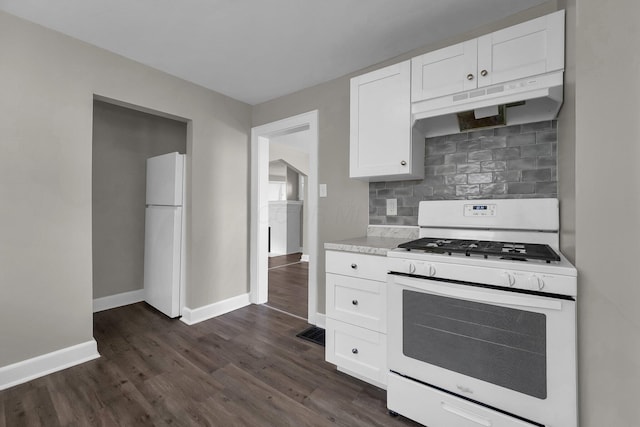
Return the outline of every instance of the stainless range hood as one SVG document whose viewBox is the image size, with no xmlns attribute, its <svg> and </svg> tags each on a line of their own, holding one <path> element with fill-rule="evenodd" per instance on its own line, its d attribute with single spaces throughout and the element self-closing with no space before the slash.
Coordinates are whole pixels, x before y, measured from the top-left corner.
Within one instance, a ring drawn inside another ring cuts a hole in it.
<svg viewBox="0 0 640 427">
<path fill-rule="evenodd" d="M 477 129 L 534 122 L 555 119 L 563 103 L 563 72 L 559 71 L 495 85 L 489 86 L 438 98 L 412 103 L 412 118 L 415 123 L 427 137 L 451 134 Z"/>
</svg>

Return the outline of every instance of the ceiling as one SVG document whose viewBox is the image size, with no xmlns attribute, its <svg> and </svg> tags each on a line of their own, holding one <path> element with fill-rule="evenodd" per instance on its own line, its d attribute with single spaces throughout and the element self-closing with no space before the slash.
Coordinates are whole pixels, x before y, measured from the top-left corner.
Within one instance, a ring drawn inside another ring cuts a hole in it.
<svg viewBox="0 0 640 427">
<path fill-rule="evenodd" d="M 484 25 L 542 3 L 547 0 L 55 0 L 0 0 L 0 9 L 192 82 L 253 105 L 342 76 L 417 48 Z"/>
</svg>

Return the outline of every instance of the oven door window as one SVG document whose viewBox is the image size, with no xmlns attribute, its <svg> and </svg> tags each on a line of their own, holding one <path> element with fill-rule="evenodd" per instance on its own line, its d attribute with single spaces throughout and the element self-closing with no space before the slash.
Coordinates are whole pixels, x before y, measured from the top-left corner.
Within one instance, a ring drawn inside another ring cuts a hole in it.
<svg viewBox="0 0 640 427">
<path fill-rule="evenodd" d="M 407 357 L 542 399 L 547 397 L 546 334 L 546 316 L 540 313 L 463 300 L 403 289 L 403 353 Z"/>
</svg>

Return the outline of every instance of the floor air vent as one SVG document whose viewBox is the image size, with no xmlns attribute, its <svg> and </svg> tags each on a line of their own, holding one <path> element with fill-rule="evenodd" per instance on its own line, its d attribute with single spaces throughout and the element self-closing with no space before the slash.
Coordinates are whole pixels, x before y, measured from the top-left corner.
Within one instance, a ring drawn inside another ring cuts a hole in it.
<svg viewBox="0 0 640 427">
<path fill-rule="evenodd" d="M 312 326 L 297 334 L 296 336 L 324 347 L 325 345 L 325 329 L 314 326 Z"/>
</svg>

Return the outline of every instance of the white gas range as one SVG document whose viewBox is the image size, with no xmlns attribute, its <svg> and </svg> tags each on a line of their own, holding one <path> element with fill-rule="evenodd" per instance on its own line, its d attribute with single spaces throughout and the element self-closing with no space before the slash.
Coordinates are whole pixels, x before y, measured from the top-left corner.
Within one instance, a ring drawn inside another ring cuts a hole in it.
<svg viewBox="0 0 640 427">
<path fill-rule="evenodd" d="M 576 342 L 576 270 L 559 251 L 559 205 L 557 199 L 505 199 L 498 200 L 421 201 L 419 209 L 420 239 L 406 243 L 388 253 L 388 358 L 389 362 L 388 409 L 432 427 L 511 426 L 577 427 Z"/>
</svg>

